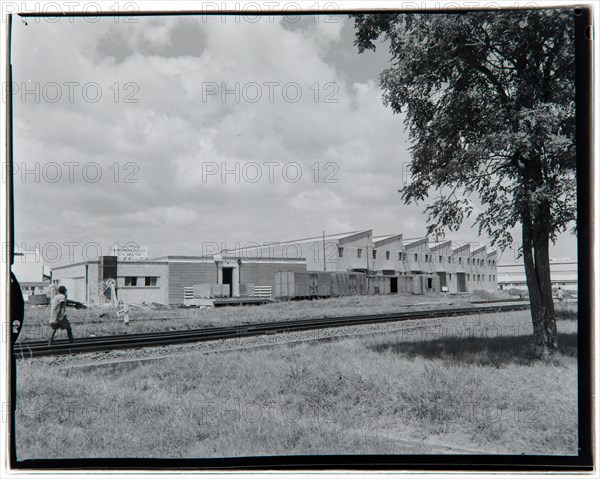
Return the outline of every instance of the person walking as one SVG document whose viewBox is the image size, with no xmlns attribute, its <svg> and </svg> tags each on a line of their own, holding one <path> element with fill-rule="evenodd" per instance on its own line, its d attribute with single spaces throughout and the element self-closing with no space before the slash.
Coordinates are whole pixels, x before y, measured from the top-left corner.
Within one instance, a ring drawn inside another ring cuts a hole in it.
<svg viewBox="0 0 600 479">
<path fill-rule="evenodd" d="M 58 293 L 53 297 L 51 305 L 51 314 L 50 325 L 52 329 L 49 341 L 50 346 L 53 342 L 57 329 L 65 329 L 66 331 L 70 342 L 74 342 L 71 325 L 66 315 L 67 291 L 66 287 L 60 286 L 58 289 Z"/>
<path fill-rule="evenodd" d="M 557 294 L 557 298 L 559 302 L 562 302 L 564 298 L 564 291 L 560 288 L 562 287 L 558 287 Z"/>
</svg>

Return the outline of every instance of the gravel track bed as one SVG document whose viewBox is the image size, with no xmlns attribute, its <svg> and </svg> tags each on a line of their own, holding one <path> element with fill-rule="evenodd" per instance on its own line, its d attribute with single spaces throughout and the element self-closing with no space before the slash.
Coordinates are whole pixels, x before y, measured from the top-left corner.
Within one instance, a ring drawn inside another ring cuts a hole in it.
<svg viewBox="0 0 600 479">
<path fill-rule="evenodd" d="M 402 331 L 409 335 L 424 329 L 433 330 L 443 327 L 443 319 L 457 319 L 455 318 L 422 320 L 338 327 L 321 329 L 236 338 L 168 346 L 150 347 L 146 348 L 60 356 L 55 356 L 18 360 L 22 361 L 39 361 L 50 365 L 70 367 L 81 366 L 98 366 L 116 364 L 120 362 L 147 360 L 156 360 L 183 354 L 201 353 L 205 354 L 223 352 L 252 348 L 269 347 L 308 341 L 325 341 L 369 334 L 378 334 Z"/>
</svg>

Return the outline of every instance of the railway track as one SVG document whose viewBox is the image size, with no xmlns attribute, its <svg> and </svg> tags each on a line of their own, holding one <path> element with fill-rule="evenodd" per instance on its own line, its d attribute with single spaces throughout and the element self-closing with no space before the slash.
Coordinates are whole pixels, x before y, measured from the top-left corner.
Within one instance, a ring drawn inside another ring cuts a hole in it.
<svg viewBox="0 0 600 479">
<path fill-rule="evenodd" d="M 459 316 L 517 311 L 529 309 L 529 304 L 514 304 L 510 305 L 499 305 L 411 312 L 312 319 L 261 323 L 233 326 L 124 335 L 115 335 L 77 339 L 72 344 L 65 340 L 56 341 L 53 345 L 48 345 L 47 341 L 17 342 L 13 347 L 13 354 L 20 359 L 46 356 L 100 352 L 122 349 L 134 349 L 227 339 L 281 333 L 368 324 Z"/>
</svg>

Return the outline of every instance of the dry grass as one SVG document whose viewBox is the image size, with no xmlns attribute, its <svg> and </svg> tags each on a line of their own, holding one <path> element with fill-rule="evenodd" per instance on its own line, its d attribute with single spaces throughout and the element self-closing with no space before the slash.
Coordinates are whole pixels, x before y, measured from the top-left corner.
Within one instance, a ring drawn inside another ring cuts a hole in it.
<svg viewBox="0 0 600 479">
<path fill-rule="evenodd" d="M 562 320 L 569 320 L 576 321 L 578 313 L 577 310 L 577 303 L 559 303 L 555 305 L 555 310 L 557 319 Z"/>
<path fill-rule="evenodd" d="M 311 301 L 285 301 L 259 306 L 222 307 L 213 309 L 183 308 L 156 308 L 143 306 L 131 307 L 130 314 L 130 323 L 127 327 L 117 316 L 115 307 L 91 307 L 85 310 L 69 309 L 67 313 L 73 325 L 75 337 L 82 337 L 132 333 L 138 333 L 237 325 L 242 324 L 362 314 L 387 313 L 406 310 L 406 308 L 429 309 L 470 306 L 470 295 L 444 296 L 440 295 L 420 296 L 404 294 L 386 296 L 360 296 L 326 299 Z M 20 337 L 20 341 L 45 339 L 49 331 L 48 321 L 50 313 L 46 307 L 26 307 L 24 324 Z"/>
<path fill-rule="evenodd" d="M 560 321 L 560 353 L 550 362 L 536 362 L 527 357 L 527 342 L 532 330 L 527 312 L 411 323 L 399 332 L 360 337 L 333 342 L 282 346 L 243 352 L 185 355 L 111 373 L 99 368 L 90 371 L 53 368 L 41 360 L 20 361 L 18 368 L 18 398 L 26 406 L 17 413 L 17 441 L 19 458 L 64 457 L 213 457 L 306 454 L 407 454 L 441 452 L 435 442 L 488 453 L 529 454 L 577 454 L 576 325 L 571 321 Z"/>
</svg>

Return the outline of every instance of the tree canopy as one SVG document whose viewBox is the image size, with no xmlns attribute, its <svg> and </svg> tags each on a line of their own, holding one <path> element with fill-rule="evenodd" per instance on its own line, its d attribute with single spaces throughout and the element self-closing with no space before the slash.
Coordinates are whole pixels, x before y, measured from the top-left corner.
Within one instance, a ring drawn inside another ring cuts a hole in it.
<svg viewBox="0 0 600 479">
<path fill-rule="evenodd" d="M 523 209 L 530 210 L 532 223 L 545 222 L 551 237 L 564 230 L 575 217 L 575 152 L 574 25 L 571 12 L 554 10 L 533 11 L 487 12 L 451 14 L 417 14 L 355 15 L 356 43 L 360 52 L 375 48 L 374 40 L 383 34 L 390 41 L 391 66 L 380 75 L 384 101 L 396 113 L 405 112 L 410 137 L 413 142 L 412 182 L 402 190 L 405 201 L 423 201 L 434 189 L 436 196 L 426 209 L 429 214 L 430 232 L 437 228 L 455 229 L 474 212 L 471 202 L 465 200 L 475 192 L 486 209 L 477 215 L 476 222 L 500 248 L 513 242 L 508 229 L 523 221 Z"/>
<path fill-rule="evenodd" d="M 502 249 L 513 243 L 510 229 L 520 224 L 522 229 L 522 251 L 529 292 L 536 350 L 540 356 L 556 351 L 556 325 L 549 264 L 549 244 L 576 219 L 575 61 L 574 22 L 573 11 L 564 9 L 529 10 L 420 14 L 354 14 L 358 52 L 375 48 L 375 40 L 382 35 L 390 42 L 391 66 L 380 75 L 384 103 L 396 113 L 403 113 L 412 143 L 411 182 L 400 190 L 406 203 L 427 200 L 428 234 L 445 229 L 455 230 L 473 213 L 480 233 L 484 232 Z M 475 196 L 484 208 L 476 211 L 470 199 Z"/>
</svg>

